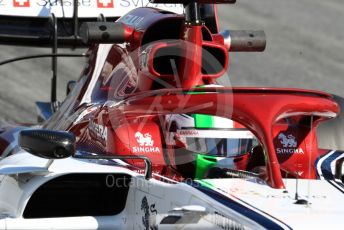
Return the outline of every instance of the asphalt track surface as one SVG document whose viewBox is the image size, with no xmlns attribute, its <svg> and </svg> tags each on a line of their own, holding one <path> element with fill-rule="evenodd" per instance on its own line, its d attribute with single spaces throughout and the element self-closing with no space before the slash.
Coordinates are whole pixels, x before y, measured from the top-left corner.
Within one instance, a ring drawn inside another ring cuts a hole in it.
<svg viewBox="0 0 344 230">
<path fill-rule="evenodd" d="M 261 29 L 265 31 L 267 36 L 267 50 L 263 53 L 235 53 L 231 54 L 229 75 L 230 79 L 222 79 L 225 84 L 235 86 L 261 86 L 294 87 L 326 91 L 344 97 L 344 5 L 342 0 L 261 0 L 257 1 L 247 0 L 238 0 L 235 5 L 221 5 L 219 9 L 221 29 Z M 0 67 L 0 120 L 8 122 L 36 122 L 36 116 L 35 101 L 50 101 L 50 81 L 51 75 L 50 58 L 18 62 Z M 58 64 L 58 99 L 63 101 L 67 81 L 78 78 L 84 61 L 82 58 L 60 58 Z M 344 137 L 344 121 L 340 126 L 336 123 L 323 129 L 320 142 L 323 146 L 334 145 L 344 148 L 340 137 Z M 23 55 L 38 53 L 48 53 L 50 49 L 0 46 L 0 60 Z M 62 53 L 69 50 L 58 50 Z M 83 52 L 82 49 L 75 52 Z"/>
</svg>

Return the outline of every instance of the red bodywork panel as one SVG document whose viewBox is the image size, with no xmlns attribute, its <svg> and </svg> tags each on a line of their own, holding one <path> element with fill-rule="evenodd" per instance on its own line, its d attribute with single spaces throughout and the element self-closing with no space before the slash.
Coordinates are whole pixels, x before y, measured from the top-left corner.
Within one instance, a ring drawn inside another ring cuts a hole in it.
<svg viewBox="0 0 344 230">
<path fill-rule="evenodd" d="M 114 142 L 114 151 L 110 151 L 119 155 L 127 155 L 129 154 L 141 156 L 145 156 L 152 160 L 153 171 L 157 173 L 162 173 L 162 168 L 166 165 L 163 156 L 162 141 L 162 137 L 159 126 L 155 122 L 148 122 L 132 124 L 132 123 L 120 125 L 119 127 L 115 129 L 114 136 L 110 137 Z M 143 168 L 145 163 L 141 161 L 136 161 L 132 160 L 131 163 L 135 164 Z"/>
<path fill-rule="evenodd" d="M 194 89 L 192 94 L 188 91 L 179 89 L 154 91 L 137 94 L 114 106 L 106 106 L 101 109 L 102 118 L 94 118 L 107 122 L 99 125 L 108 129 L 107 140 L 102 147 L 105 153 L 125 155 L 130 154 L 147 156 L 152 160 L 155 172 L 163 173 L 163 168 L 169 165 L 168 158 L 163 149 L 165 141 L 160 122 L 159 117 L 170 114 L 182 114 L 191 113 L 209 114 L 228 118 L 240 123 L 249 129 L 259 140 L 265 148 L 267 155 L 268 182 L 275 188 L 284 188 L 281 171 L 295 172 L 299 178 L 316 178 L 314 163 L 319 156 L 315 131 L 319 122 L 336 116 L 339 111 L 338 106 L 330 95 L 314 91 L 309 91 L 290 89 L 283 89 L 235 88 L 231 89 L 221 88 Z M 288 144 L 282 140 L 291 140 Z"/>
</svg>

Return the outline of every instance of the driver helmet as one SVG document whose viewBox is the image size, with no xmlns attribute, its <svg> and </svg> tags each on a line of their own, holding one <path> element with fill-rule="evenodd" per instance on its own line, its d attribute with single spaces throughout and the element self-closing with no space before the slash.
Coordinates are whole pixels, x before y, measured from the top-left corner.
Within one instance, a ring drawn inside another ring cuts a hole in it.
<svg viewBox="0 0 344 230">
<path fill-rule="evenodd" d="M 169 115 L 169 122 L 170 126 L 169 133 L 169 145 L 172 146 L 174 156 L 175 168 L 185 177 L 189 178 L 202 179 L 206 178 L 210 168 L 223 168 L 241 170 L 245 170 L 249 159 L 249 153 L 253 147 L 259 143 L 251 132 L 238 123 L 226 118 L 211 115 L 199 114 L 179 114 L 177 115 Z"/>
</svg>

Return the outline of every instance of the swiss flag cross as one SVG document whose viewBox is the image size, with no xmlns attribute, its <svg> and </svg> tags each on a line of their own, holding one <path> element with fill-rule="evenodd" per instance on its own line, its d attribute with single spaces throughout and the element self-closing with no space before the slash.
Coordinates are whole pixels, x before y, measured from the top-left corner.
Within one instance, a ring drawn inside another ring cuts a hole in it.
<svg viewBox="0 0 344 230">
<path fill-rule="evenodd" d="M 16 7 L 30 7 L 30 0 L 13 0 L 13 6 Z"/>
<path fill-rule="evenodd" d="M 114 0 L 97 0 L 97 7 L 100 8 L 114 8 Z"/>
</svg>

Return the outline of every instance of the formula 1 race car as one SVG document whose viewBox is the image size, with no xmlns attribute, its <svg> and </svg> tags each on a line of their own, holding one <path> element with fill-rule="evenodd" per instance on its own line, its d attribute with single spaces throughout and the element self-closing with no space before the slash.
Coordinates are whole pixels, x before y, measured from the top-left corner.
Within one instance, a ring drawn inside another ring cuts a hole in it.
<svg viewBox="0 0 344 230">
<path fill-rule="evenodd" d="M 0 64 L 31 58 L 53 57 L 53 74 L 51 102 L 37 102 L 39 123 L 31 125 L 9 125 L 0 127 L 0 229 L 296 229 L 321 228 L 342 229 L 340 219 L 344 214 L 344 195 L 343 172 L 344 152 L 318 148 L 316 127 L 321 123 L 339 115 L 339 105 L 330 94 L 311 90 L 276 88 L 230 88 L 218 84 L 218 79 L 226 74 L 229 52 L 262 52 L 265 48 L 265 34 L 261 31 L 219 31 L 215 4 L 234 4 L 236 0 L 156 0 L 144 1 L 146 6 L 134 8 L 126 7 L 127 1 L 54 1 L 14 0 L 5 2 L 6 11 L 0 10 L 0 43 L 12 45 L 53 46 L 52 54 L 34 55 L 2 61 Z M 87 56 L 87 62 L 77 82 L 68 82 L 66 99 L 60 104 L 56 99 L 56 57 Z M 66 54 L 57 52 L 57 47 L 89 47 L 85 54 Z"/>
</svg>

